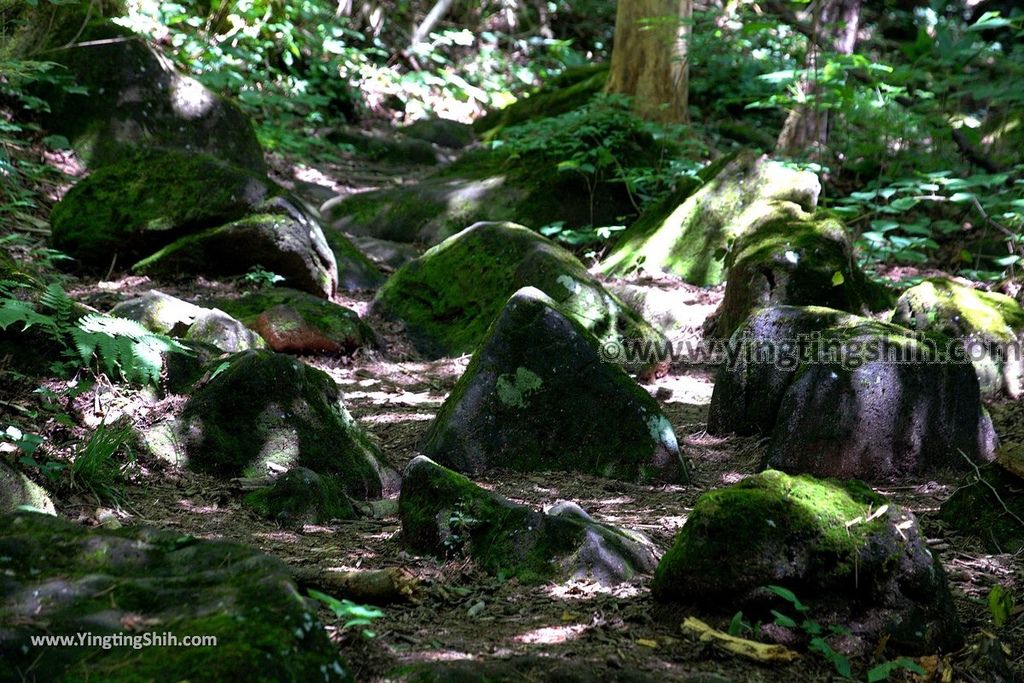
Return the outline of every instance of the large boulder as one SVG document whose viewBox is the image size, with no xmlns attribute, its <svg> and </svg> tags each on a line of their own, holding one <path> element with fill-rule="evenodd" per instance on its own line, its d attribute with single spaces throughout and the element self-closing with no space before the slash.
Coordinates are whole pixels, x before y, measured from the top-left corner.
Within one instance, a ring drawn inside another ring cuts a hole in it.
<svg viewBox="0 0 1024 683">
<path fill-rule="evenodd" d="M 884 309 L 891 305 L 891 297 L 884 287 L 868 279 L 857 264 L 851 243 L 843 225 L 833 217 L 816 219 L 804 214 L 798 218 L 770 222 L 738 238 L 726 259 L 727 279 L 724 298 L 713 319 L 705 327 L 714 336 L 727 339 L 754 309 L 773 305 L 820 306 L 862 314 Z"/>
<path fill-rule="evenodd" d="M 664 337 L 601 285 L 572 254 L 527 228 L 512 223 L 478 223 L 441 243 L 397 271 L 379 291 L 373 305 L 374 311 L 404 321 L 408 334 L 419 351 L 431 357 L 465 354 L 475 349 L 510 296 L 522 287 L 533 286 L 557 301 L 560 308 L 596 336 L 601 343 L 621 343 L 627 340 L 664 341 Z"/>
<path fill-rule="evenodd" d="M 163 275 L 202 274 L 217 276 L 241 275 L 255 267 L 261 267 L 280 276 L 288 286 L 329 299 L 337 291 L 338 269 L 334 256 L 318 224 L 299 213 L 272 213 L 262 206 L 262 211 L 226 224 L 182 237 L 134 265 L 133 270 L 140 273 Z"/>
<path fill-rule="evenodd" d="M 1024 391 L 1024 308 L 1011 297 L 998 293 L 981 291 L 948 279 L 930 279 L 908 289 L 898 299 L 891 321 L 914 330 L 926 332 L 939 332 L 962 341 L 975 369 L 983 394 L 990 396 L 1003 393 L 1017 399 Z"/>
<path fill-rule="evenodd" d="M 53 88 L 43 93 L 51 109 L 44 117 L 44 125 L 50 132 L 67 137 L 79 154 L 92 169 L 113 164 L 136 149 L 163 148 L 206 154 L 258 174 L 266 172 L 263 153 L 250 122 L 237 106 L 180 72 L 142 38 L 123 28 L 109 24 L 93 24 L 63 45 L 48 51 L 45 58 L 65 67 L 79 89 Z"/>
<path fill-rule="evenodd" d="M 794 170 L 779 163 L 750 153 L 744 153 L 712 165 L 701 174 L 704 184 L 692 195 L 687 187 L 668 197 L 650 209 L 624 233 L 600 266 L 602 273 L 621 276 L 637 270 L 652 274 L 672 274 L 696 285 L 717 285 L 725 278 L 725 258 L 734 241 L 768 223 L 799 217 L 815 209 L 821 186 L 814 173 Z"/>
<path fill-rule="evenodd" d="M 868 647 L 887 635 L 889 646 L 900 654 L 955 649 L 962 639 L 942 566 L 930 551 L 913 515 L 856 481 L 840 482 L 766 471 L 725 488 L 702 494 L 672 546 L 659 563 L 651 588 L 657 602 L 696 604 L 727 614 L 742 609 L 754 619 L 771 606 L 798 618 L 791 604 L 773 604 L 767 586 L 785 587 L 812 610 L 808 616 L 830 625 L 845 625 Z"/>
<path fill-rule="evenodd" d="M 45 490 L 29 479 L 26 475 L 4 461 L 0 458 L 0 515 L 16 511 L 20 508 L 25 507 L 50 514 L 55 514 L 54 504 Z"/>
<path fill-rule="evenodd" d="M 620 225 L 638 215 L 632 186 L 621 175 L 624 167 L 637 174 L 659 170 L 677 153 L 675 142 L 667 138 L 655 139 L 621 101 L 601 100 L 553 118 L 530 123 L 504 131 L 502 145 L 470 151 L 451 164 L 415 183 L 353 195 L 325 203 L 321 209 L 330 225 L 352 235 L 434 245 L 477 221 L 510 221 L 538 227 L 559 223 L 566 228 Z M 591 147 L 604 149 L 607 154 L 595 154 Z"/>
<path fill-rule="evenodd" d="M 350 355 L 360 348 L 375 344 L 375 334 L 352 310 L 300 291 L 281 287 L 251 293 L 234 300 L 222 300 L 217 304 L 235 315 L 259 333 L 272 350 L 284 353 L 305 354 L 324 353 L 342 355 Z"/>
<path fill-rule="evenodd" d="M 515 577 L 530 582 L 587 577 L 604 584 L 613 584 L 632 579 L 637 573 L 652 572 L 657 562 L 653 545 L 641 534 L 622 530 L 596 522 L 575 503 L 561 502 L 545 513 L 514 502 L 478 486 L 462 475 L 441 466 L 424 456 L 417 456 L 405 469 L 399 504 L 403 542 L 412 550 L 444 557 L 464 551 L 489 573 Z"/>
<path fill-rule="evenodd" d="M 200 540 L 176 532 L 147 529 L 93 530 L 47 515 L 23 513 L 0 518 L 0 679 L 54 681 L 102 680 L 111 682 L 146 681 L 252 680 L 255 670 L 262 680 L 351 681 L 313 606 L 300 595 L 284 562 L 235 543 Z M 32 641 L 39 636 L 75 639 L 86 633 L 97 639 L 87 647 L 38 645 Z M 215 645 L 182 647 L 184 637 L 215 637 Z M 167 639 L 172 636 L 179 640 L 175 647 Z"/>
<path fill-rule="evenodd" d="M 616 364 L 605 361 L 594 337 L 553 300 L 535 288 L 524 288 L 510 298 L 431 425 L 421 451 L 441 464 L 470 475 L 498 467 L 529 471 L 556 470 L 588 473 L 627 480 L 677 482 L 687 479 L 673 429 L 655 401 Z"/>
<path fill-rule="evenodd" d="M 718 374 L 709 415 L 709 432 L 770 433 L 771 439 L 765 463 L 768 467 L 820 476 L 855 477 L 875 481 L 945 469 L 958 470 L 992 458 L 996 440 L 991 421 L 981 402 L 977 381 L 970 365 L 957 358 L 955 343 L 943 336 L 916 336 L 901 327 L 822 308 L 777 307 L 760 310 L 732 335 L 729 359 Z"/>
<path fill-rule="evenodd" d="M 119 264 L 130 264 L 181 237 L 243 218 L 270 198 L 284 195 L 285 191 L 274 185 L 262 175 L 222 162 L 210 156 L 163 150 L 146 150 L 127 156 L 116 163 L 97 170 L 76 184 L 54 208 L 51 216 L 53 245 L 89 267 L 108 269 L 115 255 Z"/>
<path fill-rule="evenodd" d="M 305 365 L 292 357 L 268 351 L 249 351 L 235 355 L 216 368 L 185 404 L 178 422 L 179 446 L 190 468 L 224 477 L 261 476 L 270 471 L 282 471 L 301 465 L 319 474 L 335 477 L 351 497 L 362 499 L 381 496 L 384 471 L 377 446 L 344 407 L 342 395 L 335 382 L 325 373 Z"/>
</svg>

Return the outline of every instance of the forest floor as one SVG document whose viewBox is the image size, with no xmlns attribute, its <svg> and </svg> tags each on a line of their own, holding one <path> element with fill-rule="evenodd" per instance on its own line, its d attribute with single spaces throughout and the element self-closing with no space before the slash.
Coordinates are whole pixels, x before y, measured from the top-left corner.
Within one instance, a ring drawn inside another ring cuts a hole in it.
<svg viewBox="0 0 1024 683">
<path fill-rule="evenodd" d="M 137 461 L 117 507 L 106 507 L 84 495 L 61 502 L 62 513 L 87 524 L 148 524 L 204 538 L 233 540 L 260 548 L 297 568 L 332 570 L 401 568 L 420 583 L 415 600 L 386 605 L 370 639 L 341 627 L 326 608 L 321 613 L 357 681 L 387 680 L 404 667 L 427 663 L 444 681 L 484 675 L 491 680 L 685 680 L 784 681 L 829 680 L 834 672 L 826 659 L 809 652 L 794 664 L 765 667 L 724 655 L 681 633 L 680 622 L 691 613 L 724 630 L 733 615 L 658 609 L 647 590 L 648 577 L 610 589 L 584 581 L 532 586 L 488 576 L 460 557 L 445 561 L 408 555 L 401 546 L 396 490 L 368 516 L 327 526 L 283 529 L 243 508 L 238 486 L 141 456 Z M 767 440 L 711 437 L 703 431 L 714 384 L 711 368 L 674 367 L 668 375 L 645 386 L 663 407 L 691 464 L 693 481 L 687 486 L 643 486 L 578 474 L 493 472 L 476 480 L 483 486 L 539 509 L 564 499 L 577 502 L 598 520 L 644 532 L 665 551 L 701 493 L 758 471 Z M 329 373 L 344 390 L 347 407 L 376 437 L 390 465 L 399 472 L 414 456 L 432 418 L 470 359 L 465 357 L 428 362 L 417 358 L 397 325 L 380 320 L 369 321 L 381 338 L 380 349 L 362 351 L 352 358 L 307 357 L 302 360 Z M 992 622 L 985 597 L 992 585 L 1022 582 L 1020 557 L 984 553 L 977 541 L 948 534 L 934 513 L 959 483 L 951 479 L 897 482 L 878 490 L 917 513 L 931 545 L 946 567 L 968 642 L 975 643 Z M 225 294 L 234 287 L 201 280 L 173 283 L 133 277 L 109 282 L 82 281 L 69 289 L 74 297 L 103 310 L 123 299 L 153 288 L 199 303 Z M 77 398 L 75 413 L 87 425 L 125 413 L 141 425 L 175 411 L 183 397 L 162 398 L 111 385 L 104 393 Z M 356 165 L 319 170 L 299 169 L 290 175 L 344 193 L 405 180 L 403 172 Z M 717 303 L 721 290 L 702 290 L 682 283 L 659 282 L 679 294 L 680 315 L 690 314 L 695 331 Z M 1005 437 L 1024 425 L 1024 402 L 990 405 L 997 430 Z M 1017 674 L 1024 675 L 1024 621 L 999 632 Z M 967 649 L 950 657 L 956 680 L 976 681 Z M 371 295 L 338 295 L 336 302 L 365 314 Z M 872 662 L 855 662 L 855 671 L 865 669 Z"/>
</svg>

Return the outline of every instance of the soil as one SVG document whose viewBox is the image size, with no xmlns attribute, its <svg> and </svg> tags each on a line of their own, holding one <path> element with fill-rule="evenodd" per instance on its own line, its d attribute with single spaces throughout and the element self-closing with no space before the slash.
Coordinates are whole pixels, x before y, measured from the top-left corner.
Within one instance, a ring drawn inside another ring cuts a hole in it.
<svg viewBox="0 0 1024 683">
<path fill-rule="evenodd" d="M 327 570 L 402 567 L 420 582 L 417 601 L 385 605 L 369 639 L 355 629 L 345 630 L 328 609 L 320 613 L 357 681 L 392 680 L 403 667 L 430 665 L 441 679 L 482 680 L 694 680 L 775 681 L 830 680 L 833 666 L 813 652 L 790 665 L 760 666 L 724 654 L 681 633 L 680 624 L 686 616 L 698 616 L 717 628 L 727 629 L 731 615 L 698 614 L 688 609 L 667 610 L 654 605 L 648 589 L 649 577 L 611 589 L 583 581 L 534 586 L 487 576 L 463 558 L 436 559 L 412 556 L 402 549 L 395 491 L 389 492 L 389 504 L 373 506 L 376 514 L 332 525 L 282 528 L 242 508 L 240 484 L 206 477 L 139 455 L 115 506 L 79 493 L 57 502 L 61 514 L 88 524 L 149 524 L 208 539 L 229 539 L 258 547 L 295 567 Z M 680 366 L 645 387 L 660 401 L 690 462 L 693 482 L 685 486 L 642 486 L 576 474 L 493 472 L 478 483 L 531 506 L 546 507 L 560 500 L 574 500 L 601 521 L 643 531 L 664 551 L 701 493 L 756 472 L 767 443 L 763 438 L 712 438 L 703 431 L 713 386 L 712 369 Z M 468 357 L 428 362 L 418 358 L 396 324 L 370 318 L 383 346 L 345 358 L 307 357 L 302 360 L 329 373 L 344 390 L 347 407 L 374 434 L 391 466 L 400 471 L 413 458 L 432 418 L 468 362 Z M 905 481 L 879 490 L 915 512 L 947 571 L 969 644 L 965 650 L 947 655 L 956 680 L 991 680 L 978 666 L 970 648 L 995 630 L 985 597 L 997 582 L 1019 595 L 1024 577 L 1019 556 L 985 553 L 977 540 L 949 534 L 936 517 L 938 507 L 960 482 L 952 478 L 931 481 Z M 126 415 L 141 426 L 179 409 L 184 398 L 159 396 L 105 383 L 73 400 L 72 413 L 86 427 Z M 240 283 L 150 281 L 146 278 L 128 277 L 106 282 L 80 281 L 69 289 L 74 297 L 103 311 L 125 297 L 153 288 L 200 303 L 240 290 Z M 722 292 L 699 290 L 682 283 L 660 280 L 656 286 L 679 290 L 681 308 L 694 307 L 694 332 Z M 997 632 L 1017 676 L 1024 674 L 1024 620 L 1016 618 Z M 1023 439 L 1024 402 L 991 405 L 998 433 Z M 32 387 L 11 385 L 1 392 L 0 414 L 33 405 Z M 319 172 L 336 191 L 364 189 L 376 172 L 360 167 L 361 179 L 330 177 L 347 169 L 337 168 Z M 341 294 L 335 301 L 365 314 L 371 294 Z M 45 429 L 57 444 L 77 433 L 52 422 Z M 376 186 L 392 182 L 395 175 L 376 174 Z M 874 662 L 854 661 L 854 670 L 863 672 Z"/>
</svg>

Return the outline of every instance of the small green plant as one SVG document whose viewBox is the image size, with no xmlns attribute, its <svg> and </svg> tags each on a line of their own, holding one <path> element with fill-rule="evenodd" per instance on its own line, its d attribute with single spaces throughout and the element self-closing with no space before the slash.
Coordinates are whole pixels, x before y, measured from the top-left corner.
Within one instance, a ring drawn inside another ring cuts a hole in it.
<svg viewBox="0 0 1024 683">
<path fill-rule="evenodd" d="M 809 617 L 809 608 L 799 600 L 791 590 L 775 585 L 768 585 L 767 589 L 790 604 L 799 615 L 800 621 L 776 610 L 770 610 L 775 618 L 774 623 L 785 628 L 802 630 L 809 638 L 808 649 L 819 653 L 832 664 L 837 674 L 846 680 L 853 680 L 851 664 L 847 657 L 833 649 L 825 639 L 826 629 L 816 621 Z M 880 663 L 869 670 L 865 679 L 870 683 L 876 683 L 886 680 L 895 670 L 905 670 L 924 675 L 925 671 L 920 665 L 908 658 L 900 658 Z M 833 635 L 848 635 L 850 630 L 840 626 L 831 626 L 826 630 Z"/>
<path fill-rule="evenodd" d="M 468 542 L 473 528 L 480 522 L 468 514 L 464 504 L 461 500 L 451 512 L 448 519 L 448 532 L 444 539 L 443 543 L 450 553 L 455 554 L 461 553 Z"/>
<path fill-rule="evenodd" d="M 996 583 L 990 591 L 987 597 L 987 602 L 996 628 L 1002 628 L 1013 613 L 1015 605 L 1015 601 L 1014 596 L 1001 585 Z"/>
<path fill-rule="evenodd" d="M 257 264 L 249 269 L 243 277 L 244 283 L 259 289 L 265 289 L 285 280 L 286 278 L 263 268 L 261 265 Z"/>
<path fill-rule="evenodd" d="M 124 466 L 116 456 L 120 454 L 126 455 L 126 463 L 135 459 L 130 447 L 134 433 L 130 424 L 124 423 L 113 425 L 102 423 L 84 444 L 77 449 L 73 457 L 69 471 L 71 488 L 89 491 L 101 499 L 116 499 L 117 484 L 121 480 Z"/>
<path fill-rule="evenodd" d="M 20 331 L 25 332 L 34 327 L 48 337 L 61 352 L 62 358 L 54 363 L 52 369 L 63 376 L 83 367 L 103 371 L 113 378 L 121 378 L 131 383 L 155 384 L 159 381 L 165 355 L 172 352 L 189 353 L 188 349 L 170 337 L 153 333 L 135 321 L 91 313 L 79 316 L 74 303 L 57 283 L 51 283 L 39 294 L 37 302 L 23 300 L 10 295 L 0 295 L 0 331 L 14 325 L 20 325 Z"/>
<path fill-rule="evenodd" d="M 384 616 L 384 612 L 374 607 L 366 605 L 360 605 L 346 599 L 340 600 L 324 593 L 314 590 L 308 590 L 309 596 L 326 605 L 342 623 L 341 628 L 344 630 L 372 625 L 373 621 Z M 361 635 L 366 638 L 373 638 L 376 634 L 369 629 L 361 628 Z"/>
</svg>

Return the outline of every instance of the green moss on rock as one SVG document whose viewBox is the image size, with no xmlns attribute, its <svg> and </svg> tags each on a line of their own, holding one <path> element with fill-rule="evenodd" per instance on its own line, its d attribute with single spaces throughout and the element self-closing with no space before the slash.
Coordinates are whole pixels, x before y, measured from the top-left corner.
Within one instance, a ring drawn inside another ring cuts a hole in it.
<svg viewBox="0 0 1024 683">
<path fill-rule="evenodd" d="M 418 456 L 408 466 L 404 474 L 399 506 L 403 542 L 413 550 L 443 557 L 466 552 L 487 572 L 531 582 L 588 576 L 608 585 L 629 579 L 638 572 L 651 571 L 655 564 L 652 546 L 643 536 L 596 523 L 577 506 L 563 503 L 547 514 L 519 504 L 481 488 L 462 475 L 438 465 L 424 456 Z"/>
<path fill-rule="evenodd" d="M 226 477 L 255 476 L 266 473 L 268 465 L 286 468 L 302 465 L 321 475 L 330 475 L 344 483 L 345 491 L 354 498 L 363 499 L 381 496 L 383 470 L 376 445 L 345 408 L 340 390 L 327 374 L 310 367 L 291 357 L 268 351 L 248 351 L 233 356 L 215 369 L 184 406 L 179 425 L 181 446 L 190 468 Z"/>
<path fill-rule="evenodd" d="M 1012 298 L 999 293 L 982 291 L 948 279 L 930 279 L 906 290 L 897 302 L 891 321 L 917 331 L 939 332 L 962 341 L 973 363 L 983 394 L 991 396 L 1003 392 L 1014 398 L 1020 397 L 1024 391 L 1024 360 L 1021 355 L 1024 342 L 1024 309 Z"/>
<path fill-rule="evenodd" d="M 0 515 L 10 513 L 24 507 L 49 514 L 55 514 L 54 505 L 47 492 L 14 467 L 0 459 Z"/>
<path fill-rule="evenodd" d="M 840 617 L 854 618 L 857 630 L 889 633 L 893 642 L 919 651 L 958 643 L 958 626 L 942 567 L 929 551 L 913 516 L 856 481 L 839 482 L 767 471 L 725 488 L 702 494 L 672 546 L 659 563 L 651 589 L 656 601 L 696 603 L 724 612 L 734 612 L 764 598 L 766 585 L 778 585 L 790 589 L 805 603 L 819 608 L 831 620 L 838 615 L 829 608 L 838 608 Z M 864 619 L 864 613 L 874 613 L 874 619 Z"/>
<path fill-rule="evenodd" d="M 582 472 L 636 481 L 681 481 L 688 477 L 680 457 L 676 438 L 656 402 L 617 365 L 603 358 L 595 337 L 553 300 L 534 288 L 524 288 L 510 298 L 435 418 L 421 451 L 441 464 L 472 475 L 498 466 L 522 471 L 553 470 Z"/>
<path fill-rule="evenodd" d="M 701 285 L 718 285 L 725 277 L 725 257 L 735 240 L 769 222 L 798 217 L 815 208 L 820 188 L 817 176 L 805 171 L 797 171 L 748 152 L 714 166 L 713 172 L 703 173 L 704 185 L 694 193 L 680 192 L 676 198 L 687 197 L 677 205 L 662 202 L 647 212 L 624 233 L 599 268 L 605 274 L 622 275 L 635 271 L 674 274 L 691 283 Z"/>
<path fill-rule="evenodd" d="M 280 476 L 273 485 L 254 491 L 244 498 L 245 505 L 261 516 L 289 525 L 322 524 L 337 520 L 355 519 L 355 511 L 344 490 L 343 486 L 332 477 L 319 475 L 307 468 L 297 467 Z"/>
<path fill-rule="evenodd" d="M 374 310 L 386 316 L 402 320 L 417 349 L 430 356 L 457 355 L 473 351 L 482 340 L 492 322 L 513 293 L 525 286 L 536 287 L 555 300 L 564 311 L 596 337 L 600 343 L 621 343 L 626 340 L 640 340 L 659 343 L 665 338 L 599 283 L 574 256 L 549 240 L 516 224 L 480 223 L 460 232 L 399 269 L 379 291 L 373 305 Z"/>
<path fill-rule="evenodd" d="M 99 169 L 73 187 L 54 208 L 51 217 L 53 246 L 76 258 L 85 266 L 107 269 L 116 254 L 120 264 L 127 264 L 185 235 L 221 225 L 244 216 L 265 200 L 282 192 L 265 179 L 207 156 L 170 151 L 149 150 L 132 155 L 116 164 Z"/>
<path fill-rule="evenodd" d="M 4 623 L 4 637 L 0 642 L 0 680 L 21 680 L 29 671 L 37 680 L 66 681 L 100 680 L 121 683 L 164 680 L 351 681 L 311 604 L 299 595 L 288 568 L 279 560 L 237 544 L 198 540 L 178 533 L 142 528 L 91 530 L 53 517 L 31 513 L 0 517 L 0 571 L 5 579 L 0 594 L 0 623 Z M 151 638 L 155 636 L 215 636 L 217 646 L 187 647 L 134 647 L 127 645 L 104 647 L 36 647 L 30 639 L 42 634 L 74 637 L 83 631 L 101 637 Z"/>
<path fill-rule="evenodd" d="M 716 336 L 726 338 L 757 308 L 774 305 L 821 306 L 861 314 L 882 310 L 891 306 L 892 297 L 887 289 L 867 278 L 857 264 L 849 238 L 842 223 L 833 218 L 804 216 L 769 222 L 740 237 L 726 259 L 728 274 L 725 295 L 712 324 L 706 326 Z"/>
</svg>

